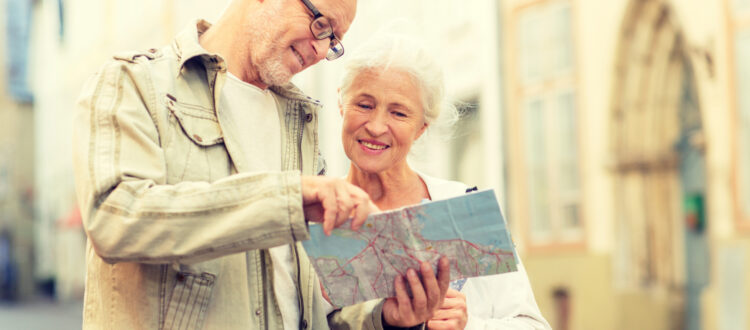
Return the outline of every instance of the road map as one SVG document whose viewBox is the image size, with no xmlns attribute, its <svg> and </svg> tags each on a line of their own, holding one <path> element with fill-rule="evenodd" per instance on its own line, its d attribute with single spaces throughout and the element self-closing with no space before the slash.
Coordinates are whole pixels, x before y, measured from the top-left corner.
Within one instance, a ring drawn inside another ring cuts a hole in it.
<svg viewBox="0 0 750 330">
<path fill-rule="evenodd" d="M 325 236 L 321 225 L 310 225 L 311 239 L 303 244 L 333 304 L 337 306 L 344 306 L 368 300 L 395 296 L 394 281 L 396 276 L 405 275 L 408 268 L 419 270 L 419 261 L 429 261 L 435 270 L 440 256 L 447 256 L 451 262 L 451 280 L 516 271 L 515 250 L 493 190 L 485 190 L 443 200 L 432 201 L 395 210 L 370 215 L 359 231 L 351 231 L 347 223 L 333 230 L 331 236 Z"/>
</svg>

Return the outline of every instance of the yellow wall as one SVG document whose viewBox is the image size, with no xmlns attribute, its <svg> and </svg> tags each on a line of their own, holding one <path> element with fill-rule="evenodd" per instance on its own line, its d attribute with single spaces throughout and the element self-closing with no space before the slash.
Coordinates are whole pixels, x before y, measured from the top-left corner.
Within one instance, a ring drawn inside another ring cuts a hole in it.
<svg viewBox="0 0 750 330">
<path fill-rule="evenodd" d="M 524 262 L 540 309 L 554 329 L 560 329 L 553 293 L 557 288 L 564 288 L 568 291 L 571 305 L 569 329 L 584 330 L 591 329 L 604 330 L 608 329 L 617 330 L 637 329 L 642 330 L 658 330 L 674 328 L 681 317 L 669 308 L 674 305 L 674 294 L 649 290 L 631 289 L 633 290 L 616 289 L 613 282 L 611 258 L 607 256 L 581 253 L 528 256 Z"/>
<path fill-rule="evenodd" d="M 745 329 L 750 329 L 750 276 L 746 275 L 750 272 L 750 238 L 741 238 L 721 241 L 717 241 L 712 245 L 715 246 L 712 260 L 711 283 L 704 291 L 702 299 L 702 308 L 704 315 L 702 322 L 704 329 L 717 329 L 728 328 L 735 329 L 744 322 Z M 739 299 L 739 302 L 734 299 Z"/>
<path fill-rule="evenodd" d="M 621 292 L 616 295 L 616 299 L 619 307 L 616 312 L 616 329 L 626 330 L 627 329 L 659 330 L 664 329 L 676 329 L 676 323 L 681 322 L 682 317 L 679 311 L 670 310 L 670 303 L 669 296 L 664 292 L 657 292 L 637 290 L 626 292 Z"/>
<path fill-rule="evenodd" d="M 539 306 L 544 316 L 550 323 L 554 329 L 559 329 L 559 324 L 556 314 L 553 292 L 558 288 L 566 288 L 569 294 L 571 304 L 570 329 L 614 329 L 617 305 L 613 288 L 611 266 L 611 258 L 607 256 L 581 253 L 560 255 L 530 256 L 523 259 Z"/>
</svg>

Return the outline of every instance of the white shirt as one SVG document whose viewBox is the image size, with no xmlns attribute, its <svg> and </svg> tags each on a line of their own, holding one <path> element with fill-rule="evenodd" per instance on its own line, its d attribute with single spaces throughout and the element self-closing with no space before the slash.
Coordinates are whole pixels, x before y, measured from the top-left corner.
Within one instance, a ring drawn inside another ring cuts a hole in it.
<svg viewBox="0 0 750 330">
<path fill-rule="evenodd" d="M 226 82 L 221 94 L 219 106 L 236 127 L 240 136 L 239 145 L 248 162 L 248 171 L 281 171 L 281 133 L 278 106 L 270 90 L 263 90 L 253 85 L 247 83 L 228 72 Z M 290 245 L 283 245 L 269 249 L 273 266 L 273 281 L 275 294 L 282 316 L 284 328 L 289 329 L 298 328 L 300 317 L 299 303 L 296 285 L 296 270 Z"/>
<path fill-rule="evenodd" d="M 512 272 L 468 279 L 460 291 L 465 294 L 467 303 L 468 321 L 465 328 L 473 330 L 484 329 L 551 329 L 549 324 L 542 315 L 536 302 L 526 271 L 519 260 L 517 272 Z M 464 194 L 468 187 L 464 183 L 433 178 L 418 172 L 426 186 L 432 200 L 440 200 Z"/>
</svg>

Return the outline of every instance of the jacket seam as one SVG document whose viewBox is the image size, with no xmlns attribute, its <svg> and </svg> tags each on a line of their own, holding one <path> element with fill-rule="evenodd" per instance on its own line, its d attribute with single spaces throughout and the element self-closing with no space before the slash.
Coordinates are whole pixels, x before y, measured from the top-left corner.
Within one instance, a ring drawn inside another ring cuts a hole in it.
<svg viewBox="0 0 750 330">
<path fill-rule="evenodd" d="M 241 200 L 236 200 L 231 203 L 206 209 L 191 211 L 176 211 L 172 212 L 158 211 L 142 211 L 130 212 L 129 210 L 133 205 L 116 205 L 109 203 L 104 203 L 99 207 L 99 211 L 103 211 L 113 215 L 137 218 L 161 218 L 166 215 L 173 216 L 185 216 L 185 217 L 210 215 L 213 213 L 224 211 L 229 211 L 246 206 L 251 203 L 265 198 L 271 196 L 277 195 L 278 191 L 268 191 L 268 192 L 245 198 Z M 225 192 L 238 192 L 233 189 L 222 190 L 213 191 L 209 196 L 219 194 Z M 287 201 L 287 215 L 292 212 L 292 205 Z M 131 195 L 133 201 L 144 196 L 135 195 Z M 131 193 L 128 189 L 121 189 L 119 190 Z M 198 199 L 202 195 L 197 195 L 193 198 Z M 284 199 L 290 200 L 289 197 Z"/>
<path fill-rule="evenodd" d="M 159 287 L 160 299 L 159 318 L 158 320 L 159 324 L 158 328 L 163 330 L 164 325 L 167 305 L 166 298 L 166 287 L 168 268 L 167 270 L 168 265 L 160 265 L 160 274 Z"/>
<path fill-rule="evenodd" d="M 167 257 L 138 257 L 134 258 L 108 257 L 101 256 L 101 258 L 110 263 L 115 264 L 119 262 L 154 262 L 161 261 L 166 262 L 171 261 L 175 261 L 179 262 L 181 260 L 190 259 L 196 256 L 205 255 L 215 251 L 226 250 L 246 245 L 255 241 L 270 239 L 281 237 L 288 237 L 290 233 L 286 230 L 283 230 L 259 235 L 246 239 L 203 249 L 197 251 L 192 253 L 179 256 Z"/>
<path fill-rule="evenodd" d="M 149 59 L 151 60 L 140 61 L 131 67 L 137 70 L 146 72 L 145 76 L 146 92 L 146 109 L 150 116 L 153 123 L 157 129 L 157 131 L 160 126 L 158 120 L 156 116 L 157 106 L 157 101 L 155 89 L 152 78 L 151 74 L 151 70 L 143 67 L 147 65 L 150 66 L 151 62 L 156 59 Z M 161 135 L 157 134 L 158 143 L 161 145 Z"/>
</svg>

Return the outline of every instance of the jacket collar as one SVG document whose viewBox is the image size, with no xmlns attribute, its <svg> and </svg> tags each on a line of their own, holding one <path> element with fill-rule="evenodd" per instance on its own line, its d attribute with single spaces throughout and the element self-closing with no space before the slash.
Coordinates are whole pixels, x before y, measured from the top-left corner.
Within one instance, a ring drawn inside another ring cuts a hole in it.
<svg viewBox="0 0 750 330">
<path fill-rule="evenodd" d="M 200 19 L 191 24 L 179 33 L 174 40 L 174 49 L 179 61 L 178 66 L 178 76 L 187 62 L 195 58 L 199 58 L 205 62 L 211 63 L 205 67 L 220 65 L 225 61 L 220 55 L 210 53 L 199 44 L 199 37 L 213 25 L 206 20 Z M 281 86 L 271 86 L 269 87 L 273 92 L 286 98 L 311 103 L 318 107 L 322 106 L 320 102 L 304 94 L 298 87 L 291 83 Z"/>
<path fill-rule="evenodd" d="M 186 63 L 196 57 L 205 57 L 207 60 L 217 62 L 222 59 L 219 55 L 210 53 L 201 46 L 199 42 L 199 38 L 204 32 L 210 28 L 212 24 L 202 19 L 200 19 L 183 30 L 177 35 L 174 41 L 174 47 L 179 61 L 178 68 L 180 73 Z"/>
</svg>

